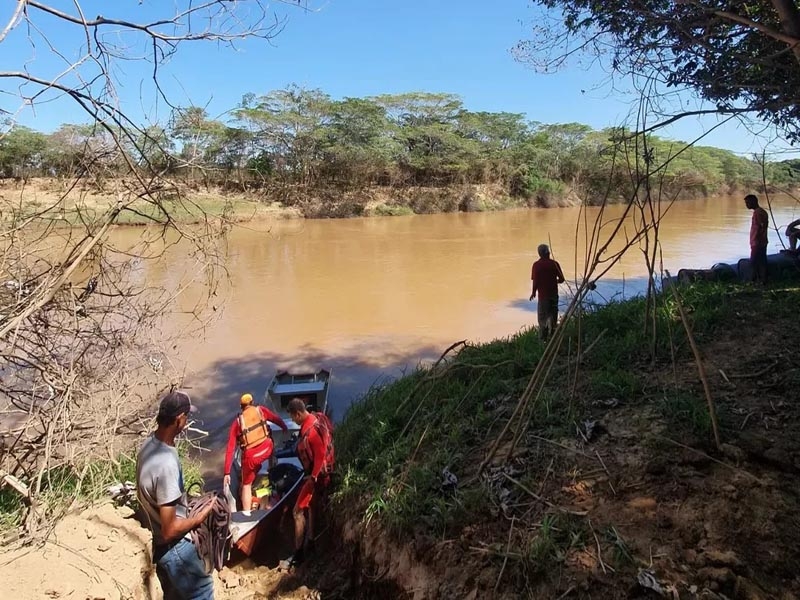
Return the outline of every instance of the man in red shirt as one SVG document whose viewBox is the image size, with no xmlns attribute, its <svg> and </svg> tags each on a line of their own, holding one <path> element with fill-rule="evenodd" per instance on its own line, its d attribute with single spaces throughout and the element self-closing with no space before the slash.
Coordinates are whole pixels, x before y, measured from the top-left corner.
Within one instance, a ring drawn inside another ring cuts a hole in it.
<svg viewBox="0 0 800 600">
<path fill-rule="evenodd" d="M 238 443 L 242 451 L 241 456 L 241 494 L 242 510 L 247 511 L 252 510 L 252 484 L 263 463 L 271 458 L 274 446 L 268 421 L 274 423 L 284 431 L 288 430 L 287 426 L 279 416 L 264 406 L 254 406 L 252 394 L 246 393 L 241 396 L 240 400 L 241 412 L 231 425 L 226 452 L 223 486 L 230 486 L 230 474 L 235 448 Z"/>
<path fill-rule="evenodd" d="M 558 284 L 565 281 L 560 265 L 550 258 L 550 248 L 545 244 L 540 244 L 537 249 L 540 259 L 533 263 L 531 271 L 532 291 L 530 298 L 531 302 L 538 295 L 538 304 L 537 308 L 539 329 L 539 333 L 542 340 L 546 342 L 556 326 L 558 315 Z"/>
<path fill-rule="evenodd" d="M 295 551 L 289 562 L 292 566 L 302 563 L 305 539 L 313 539 L 314 527 L 314 514 L 320 499 L 330 482 L 330 473 L 333 467 L 334 455 L 331 421 L 324 413 L 309 413 L 304 401 L 299 398 L 293 398 L 287 406 L 287 411 L 294 422 L 301 427 L 296 451 L 303 466 L 306 477 L 299 492 L 293 513 L 295 522 Z"/>
<path fill-rule="evenodd" d="M 750 194 L 743 199 L 747 208 L 753 211 L 751 222 L 750 235 L 750 246 L 751 250 L 750 261 L 752 272 L 751 278 L 753 282 L 757 282 L 763 285 L 767 283 L 767 247 L 768 243 L 767 232 L 769 224 L 769 220 L 767 212 L 759 206 L 757 196 Z"/>
</svg>

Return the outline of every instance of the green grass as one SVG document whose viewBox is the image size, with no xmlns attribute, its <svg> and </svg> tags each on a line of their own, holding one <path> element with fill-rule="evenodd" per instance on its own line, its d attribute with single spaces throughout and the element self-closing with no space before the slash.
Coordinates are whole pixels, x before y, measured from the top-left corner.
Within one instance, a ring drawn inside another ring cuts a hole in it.
<svg viewBox="0 0 800 600">
<path fill-rule="evenodd" d="M 352 405 L 337 431 L 337 451 L 343 479 L 335 498 L 341 509 L 371 522 L 378 522 L 399 537 L 422 527 L 439 537 L 454 534 L 466 523 L 483 521 L 491 510 L 488 493 L 479 480 L 459 486 L 454 492 L 441 490 L 442 471 L 446 466 L 463 481 L 469 481 L 483 455 L 480 450 L 506 422 L 545 350 L 534 330 L 483 345 L 465 347 L 437 369 L 420 368 L 387 385 L 370 390 L 360 401 Z M 529 430 L 541 436 L 556 438 L 574 434 L 574 422 L 593 414 L 595 402 L 616 398 L 624 404 L 651 403 L 659 409 L 673 429 L 710 439 L 710 421 L 704 401 L 693 390 L 666 389 L 654 379 L 654 367 L 666 375 L 670 374 L 673 354 L 679 365 L 693 360 L 672 292 L 658 296 L 655 308 L 655 344 L 651 319 L 645 319 L 646 301 L 638 298 L 585 311 L 580 322 L 581 345 L 584 349 L 604 332 L 599 344 L 583 357 L 577 386 L 573 395 L 574 356 L 579 330 L 576 320 L 567 324 L 559 358 L 530 416 Z M 734 316 L 734 306 L 747 305 L 747 295 L 755 292 L 746 287 L 700 283 L 680 288 L 681 301 L 699 344 L 713 340 L 721 324 Z M 783 295 L 767 293 L 759 310 L 788 311 L 797 299 L 797 292 Z M 546 536 L 528 551 L 536 555 L 550 552 Z M 567 348 L 571 348 L 573 363 L 567 367 Z"/>
<path fill-rule="evenodd" d="M 683 426 L 699 437 L 707 439 L 712 434 L 712 424 L 706 400 L 682 390 L 666 392 L 659 406 L 662 412 L 672 426 Z"/>
<path fill-rule="evenodd" d="M 80 470 L 67 466 L 50 469 L 43 474 L 41 488 L 37 501 L 39 508 L 48 517 L 57 518 L 76 503 L 84 505 L 107 497 L 107 488 L 115 482 L 136 481 L 136 454 L 120 454 L 115 461 L 106 459 L 97 459 L 87 464 Z M 0 491 L 0 533 L 20 526 L 26 510 L 21 496 L 9 487 L 2 487 Z M 195 483 L 202 488 L 203 482 L 202 472 L 200 463 L 189 455 L 190 446 L 185 443 L 179 443 L 177 447 L 183 467 L 185 488 L 189 490 Z M 36 481 L 22 481 L 32 489 L 36 486 Z"/>
</svg>

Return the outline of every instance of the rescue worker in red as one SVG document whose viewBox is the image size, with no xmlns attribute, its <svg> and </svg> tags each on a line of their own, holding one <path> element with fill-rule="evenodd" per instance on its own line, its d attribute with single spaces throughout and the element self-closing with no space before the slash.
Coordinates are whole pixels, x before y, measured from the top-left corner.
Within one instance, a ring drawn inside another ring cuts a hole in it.
<svg viewBox="0 0 800 600">
<path fill-rule="evenodd" d="M 293 511 L 295 524 L 295 552 L 289 561 L 290 565 L 298 565 L 303 561 L 306 539 L 313 540 L 315 512 L 318 508 L 319 502 L 330 483 L 330 475 L 334 465 L 333 427 L 329 418 L 323 413 L 309 413 L 303 398 L 293 398 L 286 407 L 293 422 L 300 426 L 297 453 L 305 472 L 305 480 L 302 485 Z"/>
<path fill-rule="evenodd" d="M 231 425 L 226 452 L 223 486 L 230 486 L 230 475 L 236 444 L 241 448 L 241 494 L 242 510 L 247 511 L 253 509 L 252 485 L 263 463 L 271 458 L 274 446 L 268 421 L 274 423 L 284 431 L 289 430 L 281 418 L 266 407 L 253 405 L 253 396 L 247 392 L 240 397 L 241 412 Z"/>
</svg>

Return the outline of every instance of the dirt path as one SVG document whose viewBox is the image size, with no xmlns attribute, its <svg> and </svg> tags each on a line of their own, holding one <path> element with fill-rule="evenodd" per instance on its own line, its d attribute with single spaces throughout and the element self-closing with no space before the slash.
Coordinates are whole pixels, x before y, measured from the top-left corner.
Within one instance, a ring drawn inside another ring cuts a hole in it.
<svg viewBox="0 0 800 600">
<path fill-rule="evenodd" d="M 140 525 L 129 508 L 118 508 L 110 503 L 105 503 L 76 514 L 69 515 L 59 523 L 46 543 L 42 546 L 5 548 L 0 554 L 0 579 L 3 583 L 0 597 L 18 600 L 72 599 L 85 600 L 160 600 L 162 595 L 150 558 L 150 533 Z M 215 600 L 245 600 L 249 599 L 314 600 L 320 597 L 319 593 L 303 584 L 302 579 L 247 559 L 215 575 Z"/>
</svg>

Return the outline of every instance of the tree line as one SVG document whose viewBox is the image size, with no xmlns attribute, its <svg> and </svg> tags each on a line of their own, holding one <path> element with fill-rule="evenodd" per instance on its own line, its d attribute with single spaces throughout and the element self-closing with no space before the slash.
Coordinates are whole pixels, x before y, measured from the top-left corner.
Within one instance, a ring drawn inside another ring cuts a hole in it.
<svg viewBox="0 0 800 600">
<path fill-rule="evenodd" d="M 94 180 L 117 177 L 129 167 L 122 154 L 145 170 L 178 177 L 191 184 L 242 191 L 325 188 L 354 189 L 372 186 L 406 187 L 413 186 L 439 187 L 462 184 L 498 184 L 509 196 L 529 198 L 575 190 L 588 200 L 611 187 L 622 197 L 628 192 L 632 179 L 624 167 L 644 157 L 648 165 L 658 164 L 657 175 L 668 190 L 713 193 L 762 184 L 764 176 L 773 185 L 790 184 L 797 169 L 793 161 L 763 164 L 716 147 L 692 146 L 651 135 L 636 136 L 619 127 L 596 130 L 579 123 L 547 124 L 531 121 L 520 113 L 469 111 L 454 94 L 418 92 L 336 100 L 320 90 L 291 86 L 262 95 L 247 94 L 224 120 L 212 118 L 202 107 L 176 108 L 168 123 L 141 128 L 136 137 L 128 136 L 122 147 L 114 141 L 113 131 L 102 125 L 65 124 L 50 134 L 15 125 L 0 137 L 0 177 L 23 179 L 37 176 L 71 178 L 92 174 Z"/>
</svg>

